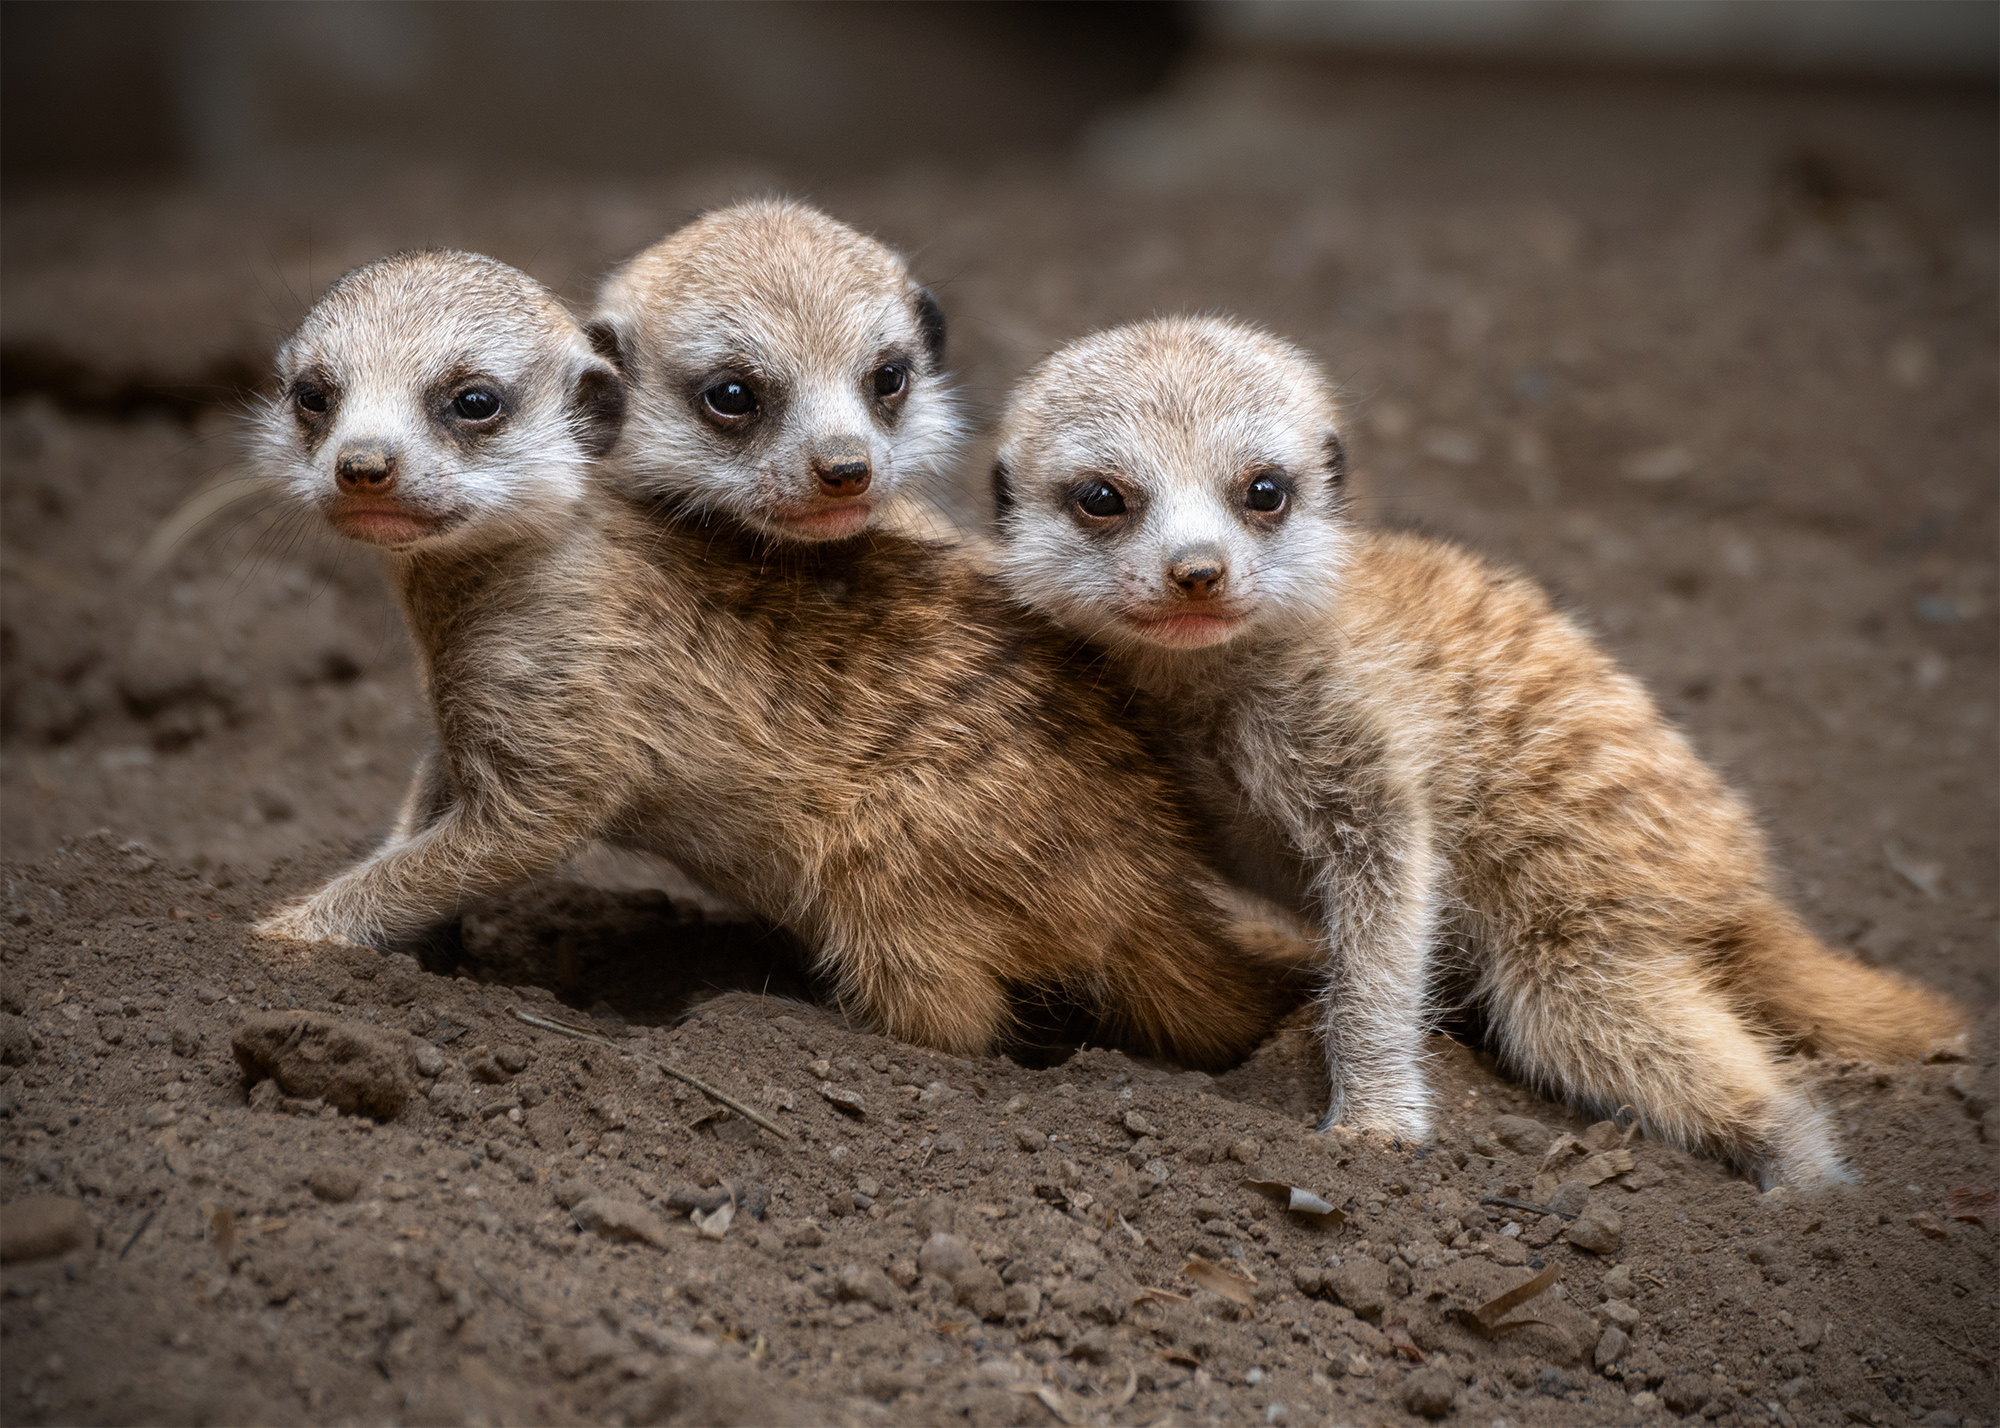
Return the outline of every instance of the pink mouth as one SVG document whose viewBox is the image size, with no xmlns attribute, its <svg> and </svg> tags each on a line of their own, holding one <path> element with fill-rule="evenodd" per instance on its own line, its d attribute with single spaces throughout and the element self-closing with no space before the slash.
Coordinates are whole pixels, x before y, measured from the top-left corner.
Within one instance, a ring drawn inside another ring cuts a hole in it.
<svg viewBox="0 0 2000 1428">
<path fill-rule="evenodd" d="M 867 525 L 874 511 L 874 503 L 860 500 L 822 506 L 800 513 L 780 513 L 776 522 L 787 534 L 815 540 L 832 539 L 856 533 Z"/>
<path fill-rule="evenodd" d="M 435 533 L 442 523 L 432 517 L 422 516 L 400 508 L 372 506 L 335 510 L 328 519 L 341 534 L 359 541 L 380 546 L 399 546 L 419 541 Z"/>
<path fill-rule="evenodd" d="M 1247 622 L 1247 613 L 1201 613 L 1177 611 L 1163 616 L 1150 617 L 1133 615 L 1125 616 L 1126 623 L 1150 642 L 1172 648 L 1197 648 L 1221 643 L 1233 637 Z"/>
</svg>

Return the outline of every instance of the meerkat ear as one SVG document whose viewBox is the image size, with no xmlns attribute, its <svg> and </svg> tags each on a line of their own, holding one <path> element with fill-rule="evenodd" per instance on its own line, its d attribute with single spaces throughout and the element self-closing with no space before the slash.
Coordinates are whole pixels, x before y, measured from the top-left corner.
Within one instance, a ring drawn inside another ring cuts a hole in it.
<svg viewBox="0 0 2000 1428">
<path fill-rule="evenodd" d="M 568 411 L 579 432 L 582 447 L 591 459 L 601 458 L 616 443 L 625 421 L 627 403 L 624 379 L 614 367 L 593 362 L 585 366 L 579 374 L 569 399 Z"/>
<path fill-rule="evenodd" d="M 947 326 L 943 311 L 932 293 L 926 288 L 919 287 L 914 292 L 911 299 L 924 345 L 934 368 L 942 366 L 946 344 Z"/>
<path fill-rule="evenodd" d="M 629 371 L 620 332 L 608 318 L 600 317 L 589 323 L 585 330 L 592 348 L 596 353 L 621 373 Z"/>
<path fill-rule="evenodd" d="M 996 459 L 991 476 L 991 486 L 995 519 L 1003 518 L 1012 512 L 1014 505 L 1014 498 L 1011 473 L 1004 459 Z"/>
<path fill-rule="evenodd" d="M 1347 476 L 1348 459 L 1345 444 L 1337 431 L 1330 429 L 1322 437 L 1322 447 L 1331 484 L 1337 489 L 1343 487 Z"/>
</svg>

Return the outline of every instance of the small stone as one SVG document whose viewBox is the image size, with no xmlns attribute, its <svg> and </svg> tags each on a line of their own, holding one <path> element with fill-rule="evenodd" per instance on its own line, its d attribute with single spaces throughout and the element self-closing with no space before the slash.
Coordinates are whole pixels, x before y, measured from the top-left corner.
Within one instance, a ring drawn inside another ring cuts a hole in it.
<svg viewBox="0 0 2000 1428">
<path fill-rule="evenodd" d="M 1605 1328 L 1598 1340 L 1593 1357 L 1594 1364 L 1602 1372 L 1621 1360 L 1631 1343 L 1629 1335 L 1615 1324 Z"/>
<path fill-rule="evenodd" d="M 605 1239 L 617 1242 L 641 1242 L 663 1247 L 667 1242 L 667 1230 L 663 1220 L 638 1202 L 607 1196 L 597 1196 L 579 1201 L 571 1207 L 571 1216 L 580 1227 Z"/>
<path fill-rule="evenodd" d="M 1947 1237 L 1948 1232 L 1945 1226 L 1934 1216 L 1926 1212 L 1919 1212 L 1907 1217 L 1907 1223 L 1929 1238 L 1942 1239 Z"/>
<path fill-rule="evenodd" d="M 225 993 L 215 987 L 203 985 L 195 988 L 193 994 L 196 1001 L 204 1006 L 213 1005 L 224 997 Z"/>
<path fill-rule="evenodd" d="M 847 1265 L 838 1272 L 835 1283 L 836 1299 L 865 1302 L 884 1313 L 892 1312 L 904 1304 L 904 1297 L 881 1269 L 875 1266 Z"/>
<path fill-rule="evenodd" d="M 819 1094 L 838 1111 L 854 1117 L 866 1117 L 868 1110 L 867 1103 L 861 1094 L 850 1089 L 837 1087 L 830 1081 L 819 1086 Z"/>
<path fill-rule="evenodd" d="M 1618 1212 L 1607 1207 L 1594 1207 L 1586 1210 L 1580 1218 L 1571 1224 L 1566 1234 L 1567 1241 L 1580 1248 L 1601 1254 L 1615 1253 L 1622 1242 L 1622 1217 Z"/>
<path fill-rule="evenodd" d="M 1389 1302 L 1389 1272 L 1386 1266 L 1370 1258 L 1357 1256 L 1345 1259 L 1325 1276 L 1325 1285 L 1338 1301 L 1361 1318 L 1373 1320 L 1379 1318 Z"/>
<path fill-rule="evenodd" d="M 1442 1366 L 1430 1366 L 1419 1369 L 1406 1380 L 1402 1393 L 1402 1402 L 1409 1411 L 1428 1418 L 1440 1418 L 1451 1412 L 1458 1388 L 1457 1379 Z"/>
<path fill-rule="evenodd" d="M 1597 1307 L 1595 1312 L 1609 1323 L 1629 1332 L 1639 1321 L 1641 1316 L 1636 1308 L 1624 1300 L 1614 1299 L 1605 1302 Z"/>
<path fill-rule="evenodd" d="M 1049 1143 L 1046 1135 L 1038 1130 L 1027 1128 L 1017 1128 L 1014 1132 L 1015 1142 L 1022 1151 L 1033 1153 L 1046 1149 Z"/>
<path fill-rule="evenodd" d="M 166 1102 L 159 1102 L 144 1107 L 139 1113 L 137 1119 L 141 1127 L 149 1129 L 163 1128 L 177 1123 L 180 1118 L 178 1109 Z"/>
<path fill-rule="evenodd" d="M 111 1045 L 117 1045 L 123 1041 L 125 1033 L 122 1020 L 108 1017 L 101 1017 L 97 1023 L 97 1029 L 102 1040 Z"/>
<path fill-rule="evenodd" d="M 1622 1264 L 1614 1267 L 1606 1273 L 1600 1283 L 1601 1292 L 1609 1299 L 1629 1299 L 1636 1288 L 1630 1267 Z"/>
<path fill-rule="evenodd" d="M 530 1059 L 527 1049 L 517 1044 L 503 1044 L 494 1051 L 493 1056 L 500 1068 L 509 1074 L 517 1074 L 526 1069 Z"/>
<path fill-rule="evenodd" d="M 1649 1412 L 1659 1405 L 1661 1401 L 1658 1394 L 1650 1390 L 1643 1390 L 1630 1396 L 1628 1402 L 1631 1407 L 1641 1412 Z"/>
<path fill-rule="evenodd" d="M 80 1202 L 66 1197 L 41 1195 L 27 1197 L 0 1207 L 0 1263 L 18 1263 L 62 1254 L 84 1243 L 89 1227 Z"/>
<path fill-rule="evenodd" d="M 413 1051 L 415 1064 L 418 1074 L 426 1078 L 433 1079 L 443 1074 L 447 1066 L 447 1060 L 443 1052 L 435 1045 L 427 1041 L 417 1040 L 414 1044 Z"/>
<path fill-rule="evenodd" d="M 1555 1213 L 1571 1217 L 1580 1216 L 1588 1203 L 1591 1188 L 1585 1181 L 1572 1179 L 1559 1184 L 1546 1203 L 1549 1209 Z"/>
<path fill-rule="evenodd" d="M 1521 1154 L 1538 1154 L 1547 1148 L 1551 1133 L 1540 1123 L 1529 1118 L 1511 1115 L 1503 1115 L 1495 1119 L 1491 1128 L 1493 1138 L 1508 1149 Z"/>
<path fill-rule="evenodd" d="M 1231 1145 L 1228 1152 L 1230 1159 L 1245 1164 L 1255 1163 L 1261 1156 L 1262 1146 L 1260 1142 L 1254 1139 L 1244 1139 Z"/>
</svg>

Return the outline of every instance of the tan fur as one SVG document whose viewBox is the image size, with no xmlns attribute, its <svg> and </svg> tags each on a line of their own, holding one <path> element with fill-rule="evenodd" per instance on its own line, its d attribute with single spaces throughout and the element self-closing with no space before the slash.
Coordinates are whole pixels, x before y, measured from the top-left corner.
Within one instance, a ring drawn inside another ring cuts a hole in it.
<svg viewBox="0 0 2000 1428">
<path fill-rule="evenodd" d="M 850 1010 L 889 1033 L 956 1053 L 989 1051 L 1011 1035 L 1012 1000 L 1047 995 L 1080 1002 L 1118 1043 L 1210 1066 L 1241 1057 L 1291 998 L 1284 967 L 1226 930 L 1219 888 L 1155 749 L 1124 715 L 1131 693 L 1093 656 L 1008 600 L 995 582 L 921 543 L 891 536 L 779 548 L 732 521 L 669 510 L 605 488 L 584 458 L 615 418 L 608 403 L 576 400 L 606 369 L 565 314 L 528 278 L 461 254 L 386 259 L 345 278 L 287 348 L 264 446 L 304 499 L 317 499 L 342 448 L 368 443 L 402 453 L 413 498 L 480 482 L 481 448 L 445 429 L 428 374 L 493 366 L 481 350 L 430 350 L 485 330 L 516 431 L 534 436 L 540 466 L 517 461 L 508 474 L 534 523 L 495 516 L 390 549 L 388 566 L 418 645 L 440 746 L 406 801 L 396 835 L 372 858 L 263 924 L 268 937 L 383 942 L 411 934 L 476 896 L 549 868 L 591 837 L 666 854 L 710 889 L 801 934 Z M 285 409 L 304 371 L 355 396 L 311 423 Z"/>
<path fill-rule="evenodd" d="M 998 482 L 1008 580 L 1023 597 L 1115 650 L 1128 673 L 1178 715 L 1180 754 L 1210 815 L 1228 822 L 1235 875 L 1291 898 L 1326 928 L 1329 977 L 1323 1024 L 1335 1089 L 1327 1123 L 1420 1134 L 1428 1121 L 1416 1047 L 1426 1005 L 1463 997 L 1483 1009 L 1506 1060 L 1548 1090 L 1603 1112 L 1631 1104 L 1652 1133 L 1724 1156 L 1765 1182 L 1819 1183 L 1845 1174 L 1830 1129 L 1775 1055 L 1782 1042 L 1889 1060 L 1913 1056 L 1962 1025 L 1954 1008 L 1926 992 L 1825 949 L 1775 896 L 1763 842 L 1746 807 L 1662 718 L 1648 696 L 1530 581 L 1434 539 L 1359 529 L 1344 517 L 1337 410 L 1323 381 L 1304 355 L 1262 333 L 1217 320 L 1170 320 L 1102 333 L 1055 354 L 1021 385 L 1006 416 Z M 1281 510 L 1254 511 L 1246 493 L 1261 479 L 1284 491 Z"/>
</svg>

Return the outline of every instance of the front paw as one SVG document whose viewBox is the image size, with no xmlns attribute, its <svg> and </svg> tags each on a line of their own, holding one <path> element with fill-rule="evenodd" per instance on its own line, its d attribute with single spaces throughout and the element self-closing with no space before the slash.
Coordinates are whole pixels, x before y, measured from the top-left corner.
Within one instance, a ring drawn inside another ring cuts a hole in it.
<svg viewBox="0 0 2000 1428">
<path fill-rule="evenodd" d="M 319 944 L 330 943 L 347 946 L 362 946 L 338 930 L 325 925 L 315 914 L 312 902 L 308 901 L 283 908 L 252 927 L 252 935 L 262 940 L 299 944 Z"/>
</svg>

